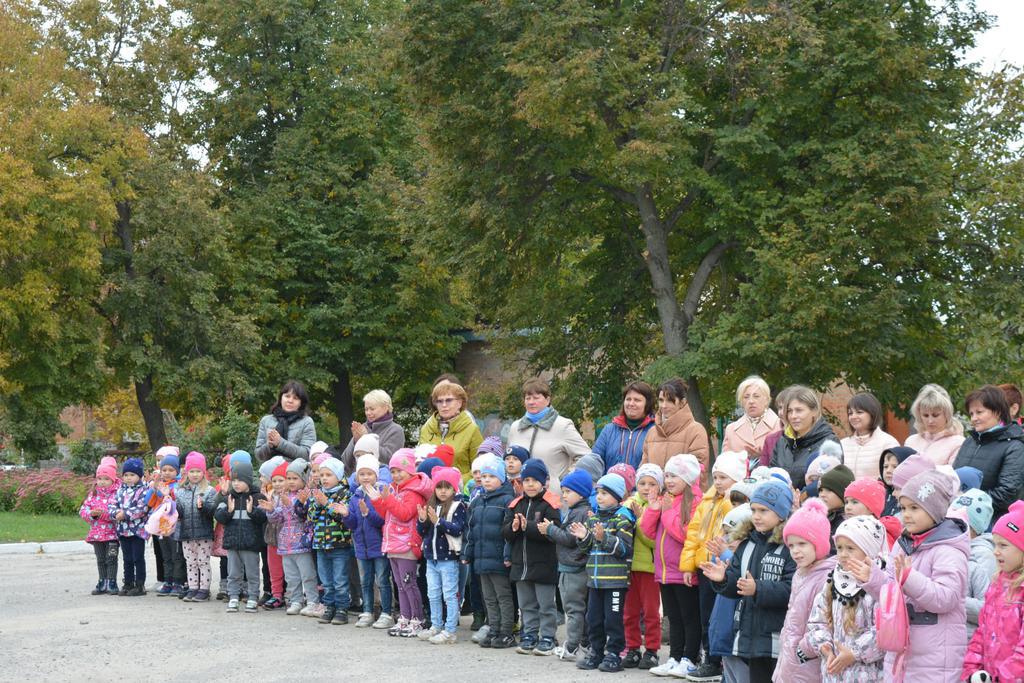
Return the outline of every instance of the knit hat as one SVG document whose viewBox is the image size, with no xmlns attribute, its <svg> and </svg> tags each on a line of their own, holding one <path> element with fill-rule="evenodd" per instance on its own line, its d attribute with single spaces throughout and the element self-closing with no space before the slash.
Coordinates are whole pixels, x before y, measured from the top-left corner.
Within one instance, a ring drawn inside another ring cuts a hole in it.
<svg viewBox="0 0 1024 683">
<path fill-rule="evenodd" d="M 821 455 L 809 462 L 805 475 L 805 483 L 810 484 L 814 478 L 820 479 L 824 474 L 842 463 L 838 457 L 827 455 Z"/>
<path fill-rule="evenodd" d="M 138 458 L 129 458 L 123 463 L 122 470 L 122 474 L 132 473 L 142 477 L 144 470 L 144 464 L 142 460 Z"/>
<path fill-rule="evenodd" d="M 225 476 L 229 476 L 230 470 L 230 455 L 224 455 L 221 459 L 221 464 L 222 474 Z"/>
<path fill-rule="evenodd" d="M 232 480 L 238 480 L 243 481 L 251 487 L 253 486 L 253 469 L 251 463 L 247 462 L 238 462 L 233 464 L 231 471 L 231 476 Z"/>
<path fill-rule="evenodd" d="M 752 516 L 752 511 L 748 502 L 731 509 L 723 518 L 722 525 L 732 532 L 743 523 L 750 520 Z"/>
<path fill-rule="evenodd" d="M 1024 501 L 1016 501 L 1010 505 L 1008 512 L 999 518 L 993 528 L 992 533 L 999 535 L 1018 548 L 1024 551 Z"/>
<path fill-rule="evenodd" d="M 277 455 L 272 457 L 260 465 L 258 469 L 260 475 L 263 479 L 268 480 L 270 479 L 274 470 L 280 465 L 287 462 L 283 456 Z"/>
<path fill-rule="evenodd" d="M 353 449 L 353 455 L 371 454 L 379 458 L 379 451 L 380 439 L 379 435 L 371 433 L 366 433 L 355 442 Z"/>
<path fill-rule="evenodd" d="M 672 474 L 684 480 L 688 485 L 692 485 L 699 479 L 701 470 L 700 463 L 694 455 L 690 454 L 678 454 L 670 458 L 666 463 L 664 468 L 666 474 Z"/>
<path fill-rule="evenodd" d="M 175 456 L 176 458 L 180 456 L 180 450 L 177 446 L 171 445 L 165 445 L 158 449 L 155 454 L 156 461 L 160 461 L 163 458 L 169 455 Z"/>
<path fill-rule="evenodd" d="M 286 465 L 286 473 L 294 473 L 300 477 L 304 483 L 307 482 L 309 470 L 309 463 L 305 460 L 301 458 L 297 458 Z"/>
<path fill-rule="evenodd" d="M 497 477 L 503 484 L 507 479 L 504 460 L 495 455 L 488 454 L 478 457 L 476 462 L 479 466 L 479 470 L 482 474 L 488 474 Z"/>
<path fill-rule="evenodd" d="M 414 451 L 415 463 L 420 463 L 427 458 L 433 455 L 438 446 L 430 443 L 421 443 L 415 447 Z"/>
<path fill-rule="evenodd" d="M 529 450 L 522 446 L 518 445 L 510 445 L 505 450 L 503 457 L 516 457 L 521 463 L 525 463 L 531 459 L 531 456 Z"/>
<path fill-rule="evenodd" d="M 547 467 L 542 460 L 532 459 L 528 459 L 521 469 L 521 476 L 523 479 L 532 478 L 540 482 L 542 485 L 546 485 L 549 475 Z"/>
<path fill-rule="evenodd" d="M 651 462 L 640 464 L 636 472 L 636 480 L 638 483 L 640 479 L 644 477 L 652 477 L 658 484 L 659 491 L 664 488 L 664 473 L 660 466 Z"/>
<path fill-rule="evenodd" d="M 454 448 L 449 444 L 440 444 L 433 452 L 432 457 L 441 460 L 444 464 L 445 467 L 451 467 L 454 461 L 455 453 Z"/>
<path fill-rule="evenodd" d="M 783 540 L 787 542 L 792 535 L 803 539 L 812 544 L 815 550 L 815 559 L 820 560 L 829 555 L 831 546 L 830 541 L 831 530 L 827 507 L 819 498 L 809 498 L 797 511 L 793 513 L 783 530 Z"/>
<path fill-rule="evenodd" d="M 787 519 L 792 512 L 793 496 L 791 487 L 776 479 L 770 478 L 757 485 L 750 500 L 751 504 L 759 504 L 773 511 L 783 520 Z"/>
<path fill-rule="evenodd" d="M 933 462 L 928 456 L 915 452 L 909 456 L 897 466 L 892 475 L 892 484 L 894 488 L 900 489 L 904 488 L 908 481 L 921 472 L 934 470 L 935 466 Z M 894 453 L 896 449 L 888 449 Z"/>
<path fill-rule="evenodd" d="M 355 471 L 357 474 L 360 470 L 367 469 L 377 473 L 380 466 L 379 459 L 375 456 L 371 454 L 365 454 L 358 457 L 355 464 Z"/>
<path fill-rule="evenodd" d="M 966 512 L 966 520 L 974 532 L 980 535 L 988 529 L 993 513 L 993 503 L 990 495 L 976 488 L 972 488 L 962 493 L 953 500 L 949 508 L 949 512 L 962 511 Z"/>
<path fill-rule="evenodd" d="M 769 477 L 775 478 L 790 486 L 792 485 L 792 479 L 787 469 L 779 467 L 771 467 L 769 470 Z"/>
<path fill-rule="evenodd" d="M 275 468 L 272 472 L 270 478 L 278 477 L 285 478 L 287 474 L 288 462 L 283 462 Z"/>
<path fill-rule="evenodd" d="M 180 465 L 179 456 L 176 454 L 167 453 L 158 460 L 160 469 L 166 466 L 173 467 L 177 473 L 180 469 Z"/>
<path fill-rule="evenodd" d="M 854 481 L 846 487 L 844 498 L 854 499 L 865 505 L 875 518 L 882 517 L 886 495 L 884 484 L 877 479 L 863 478 Z"/>
<path fill-rule="evenodd" d="M 416 473 L 423 473 L 429 476 L 434 467 L 444 467 L 446 466 L 443 460 L 437 457 L 431 456 L 419 463 L 416 468 Z"/>
<path fill-rule="evenodd" d="M 483 441 L 477 449 L 477 455 L 488 453 L 495 455 L 500 458 L 504 458 L 505 450 L 502 445 L 501 438 L 498 436 L 488 436 L 483 439 Z"/>
<path fill-rule="evenodd" d="M 769 478 L 771 474 L 771 471 L 769 467 L 761 465 L 753 469 L 750 473 L 750 477 L 760 482 Z"/>
<path fill-rule="evenodd" d="M 575 492 L 585 499 L 589 498 L 593 491 L 593 483 L 589 474 L 582 470 L 576 469 L 561 480 L 561 488 L 567 488 Z"/>
<path fill-rule="evenodd" d="M 734 491 L 746 497 L 748 501 L 750 500 L 756 487 L 761 482 L 749 477 L 742 481 L 735 483 L 729 490 L 730 496 Z"/>
<path fill-rule="evenodd" d="M 205 455 L 196 451 L 190 451 L 186 457 L 184 469 L 186 473 L 193 469 L 200 469 L 205 475 L 207 467 Z"/>
<path fill-rule="evenodd" d="M 622 477 L 626 487 L 627 494 L 635 490 L 636 476 L 636 472 L 631 465 L 624 463 L 620 463 L 610 467 L 607 474 L 616 474 Z"/>
<path fill-rule="evenodd" d="M 747 471 L 747 457 L 745 453 L 723 451 L 716 459 L 712 467 L 712 474 L 719 473 L 731 479 L 734 483 L 741 481 L 746 477 Z"/>
<path fill-rule="evenodd" d="M 95 474 L 96 477 L 104 476 L 114 481 L 118 480 L 117 471 L 117 467 L 116 460 L 110 456 L 104 456 L 97 467 Z"/>
<path fill-rule="evenodd" d="M 955 469 L 955 473 L 960 481 L 960 491 L 965 492 L 971 489 L 980 489 L 983 479 L 983 473 L 975 467 L 965 466 Z"/>
<path fill-rule="evenodd" d="M 851 469 L 845 465 L 838 465 L 827 472 L 823 474 L 819 482 L 819 489 L 823 490 L 827 489 L 837 495 L 840 499 L 844 499 L 846 488 L 855 480 L 855 476 Z"/>
<path fill-rule="evenodd" d="M 471 473 L 480 471 L 480 465 L 485 457 L 493 454 L 487 453 L 481 454 L 474 458 L 471 464 L 471 468 L 470 469 Z"/>
<path fill-rule="evenodd" d="M 952 478 L 933 469 L 918 473 L 913 477 L 901 488 L 900 497 L 906 497 L 919 505 L 937 523 L 945 519 L 950 504 L 958 492 L 957 482 Z"/>
<path fill-rule="evenodd" d="M 321 441 L 317 441 L 309 447 L 309 455 L 310 459 L 311 459 L 320 454 L 325 452 L 330 446 L 325 442 Z"/>
<path fill-rule="evenodd" d="M 416 456 L 414 450 L 407 448 L 399 448 L 392 456 L 389 462 L 389 469 L 399 469 L 411 475 L 416 474 Z"/>
<path fill-rule="evenodd" d="M 887 532 L 885 528 L 880 521 L 873 517 L 861 515 L 844 520 L 838 527 L 834 536 L 847 538 L 865 553 L 870 562 L 880 557 L 886 549 Z"/>
<path fill-rule="evenodd" d="M 230 462 L 230 469 L 234 469 L 235 465 L 241 462 L 245 462 L 252 466 L 252 459 L 250 454 L 244 450 L 237 450 L 230 454 L 229 464 Z"/>
<path fill-rule="evenodd" d="M 339 481 L 343 481 L 344 473 L 344 464 L 336 458 L 329 457 L 320 464 L 320 469 L 327 469 L 332 472 Z"/>
<path fill-rule="evenodd" d="M 603 459 L 599 454 L 593 453 L 589 453 L 578 460 L 575 465 L 575 469 L 584 471 L 590 474 L 592 482 L 596 482 L 603 474 L 605 465 Z"/>
<path fill-rule="evenodd" d="M 319 469 L 319 467 L 323 462 L 332 456 L 326 452 L 322 452 L 313 457 L 312 462 L 312 466 L 317 469 Z"/>
<path fill-rule="evenodd" d="M 461 489 L 462 477 L 461 473 L 457 468 L 441 466 L 439 467 L 434 467 L 430 474 L 430 477 L 435 489 L 440 482 L 446 482 L 457 492 Z"/>
<path fill-rule="evenodd" d="M 619 503 L 625 498 L 626 492 L 626 483 L 620 475 L 611 473 L 603 476 L 597 481 L 597 488 L 602 489 L 613 495 Z"/>
</svg>

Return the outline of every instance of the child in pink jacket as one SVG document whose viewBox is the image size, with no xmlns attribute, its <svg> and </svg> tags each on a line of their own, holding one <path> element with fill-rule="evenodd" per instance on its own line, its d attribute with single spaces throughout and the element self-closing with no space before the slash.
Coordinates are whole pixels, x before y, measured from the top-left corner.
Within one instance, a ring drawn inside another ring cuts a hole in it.
<svg viewBox="0 0 1024 683">
<path fill-rule="evenodd" d="M 1024 591 L 1020 588 L 1024 582 L 1024 502 L 1018 501 L 1011 505 L 1008 512 L 999 519 L 993 529 L 996 559 L 999 571 L 986 593 L 984 604 L 979 615 L 979 624 L 969 644 L 961 678 L 966 680 L 976 674 L 987 673 L 992 681 L 1003 682 L 1024 680 Z"/>
<path fill-rule="evenodd" d="M 110 456 L 103 458 L 96 470 L 96 481 L 94 487 L 82 504 L 79 511 L 80 517 L 91 525 L 85 540 L 93 546 L 96 558 L 99 578 L 97 586 L 92 590 L 91 595 L 111 594 L 118 595 L 118 589 L 116 581 L 119 549 L 119 542 L 115 521 L 109 512 L 111 504 L 115 502 L 115 495 L 120 484 L 117 475 L 116 461 Z"/>
</svg>

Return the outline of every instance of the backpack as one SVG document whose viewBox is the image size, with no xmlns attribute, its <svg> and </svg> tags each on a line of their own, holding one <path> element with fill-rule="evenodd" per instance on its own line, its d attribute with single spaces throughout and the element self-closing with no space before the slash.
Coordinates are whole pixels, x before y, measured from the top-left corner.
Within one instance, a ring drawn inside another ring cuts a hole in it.
<svg viewBox="0 0 1024 683">
<path fill-rule="evenodd" d="M 160 506 L 150 515 L 144 527 L 151 535 L 165 538 L 169 537 L 174 533 L 178 518 L 177 506 L 174 500 L 168 495 L 164 499 Z"/>
<path fill-rule="evenodd" d="M 887 582 L 881 589 L 875 613 L 876 641 L 880 649 L 897 654 L 893 673 L 895 680 L 902 680 L 905 666 L 905 656 L 909 643 L 909 619 L 905 597 L 902 591 L 902 586 L 906 579 L 908 572 L 904 571 L 896 580 Z"/>
</svg>

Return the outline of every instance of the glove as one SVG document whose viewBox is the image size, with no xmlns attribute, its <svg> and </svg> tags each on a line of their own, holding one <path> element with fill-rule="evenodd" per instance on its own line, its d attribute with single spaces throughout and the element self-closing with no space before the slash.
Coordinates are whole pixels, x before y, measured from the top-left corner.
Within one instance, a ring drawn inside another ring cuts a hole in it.
<svg viewBox="0 0 1024 683">
<path fill-rule="evenodd" d="M 969 679 L 969 683 L 993 683 L 994 679 L 992 677 L 987 671 L 981 670 L 973 673 Z"/>
</svg>

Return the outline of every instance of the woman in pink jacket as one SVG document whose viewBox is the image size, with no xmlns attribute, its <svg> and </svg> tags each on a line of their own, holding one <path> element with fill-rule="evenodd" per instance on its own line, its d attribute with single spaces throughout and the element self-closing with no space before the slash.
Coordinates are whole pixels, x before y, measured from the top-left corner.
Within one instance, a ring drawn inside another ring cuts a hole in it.
<svg viewBox="0 0 1024 683">
<path fill-rule="evenodd" d="M 752 375 L 742 381 L 736 390 L 736 400 L 744 414 L 725 428 L 722 451 L 746 452 L 749 461 L 757 463 L 748 466 L 749 471 L 759 464 L 767 464 L 767 460 L 760 462 L 766 441 L 771 436 L 780 433 L 783 427 L 780 417 L 770 407 L 771 398 L 768 384 L 760 376 Z"/>
<path fill-rule="evenodd" d="M 952 465 L 965 439 L 963 425 L 954 415 L 954 408 L 948 393 L 941 386 L 934 384 L 927 384 L 920 390 L 911 407 L 916 433 L 909 436 L 904 445 L 928 457 L 936 465 Z"/>
</svg>

